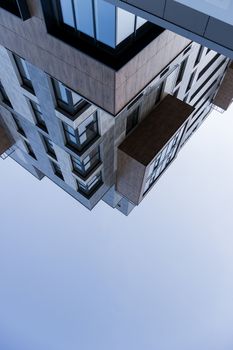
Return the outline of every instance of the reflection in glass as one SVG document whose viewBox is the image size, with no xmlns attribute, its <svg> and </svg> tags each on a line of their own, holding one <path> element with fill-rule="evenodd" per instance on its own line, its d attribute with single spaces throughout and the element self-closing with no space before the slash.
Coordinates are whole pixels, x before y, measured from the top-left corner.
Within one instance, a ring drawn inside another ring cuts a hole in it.
<svg viewBox="0 0 233 350">
<path fill-rule="evenodd" d="M 136 30 L 146 23 L 148 21 L 144 19 L 143 18 L 138 16 L 137 19 L 136 26 Z"/>
<path fill-rule="evenodd" d="M 62 12 L 63 22 L 68 25 L 72 27 L 75 27 L 73 14 L 72 1 L 73 0 L 60 0 L 61 10 Z"/>
<path fill-rule="evenodd" d="M 117 9 L 117 38 L 116 45 L 117 45 L 127 38 L 129 36 L 134 33 L 135 25 L 135 16 L 131 13 L 125 10 L 118 8 Z"/>
<path fill-rule="evenodd" d="M 78 30 L 92 37 L 94 36 L 94 30 L 93 15 L 93 11 L 92 0 L 74 0 L 75 13 L 76 17 L 77 26 Z"/>
<path fill-rule="evenodd" d="M 116 39 L 115 38 L 115 6 L 103 0 L 95 0 L 96 20 L 96 39 L 107 45 L 114 48 L 115 46 Z"/>
<path fill-rule="evenodd" d="M 117 48 L 115 47 L 124 41 L 124 40 L 132 35 L 136 36 L 136 30 L 146 23 L 147 21 L 140 17 L 138 17 L 131 13 L 123 9 L 117 7 L 104 0 L 59 0 L 60 5 L 58 9 L 61 12 L 60 15 L 64 24 L 74 28 L 74 30 L 81 32 L 112 48 Z"/>
</svg>

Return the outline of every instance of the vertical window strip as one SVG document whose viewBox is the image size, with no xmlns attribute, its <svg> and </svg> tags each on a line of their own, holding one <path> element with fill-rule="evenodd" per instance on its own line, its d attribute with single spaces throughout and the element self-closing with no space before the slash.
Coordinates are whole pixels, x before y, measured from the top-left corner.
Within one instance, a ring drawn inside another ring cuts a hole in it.
<svg viewBox="0 0 233 350">
<path fill-rule="evenodd" d="M 144 25 L 147 21 L 123 9 L 117 7 L 103 0 L 87 0 L 84 2 L 80 0 L 59 0 L 58 8 L 60 13 L 60 17 L 63 23 L 86 35 L 93 38 L 94 40 L 99 41 L 110 47 L 114 48 L 124 40 L 132 35 L 135 38 L 137 30 Z"/>
</svg>

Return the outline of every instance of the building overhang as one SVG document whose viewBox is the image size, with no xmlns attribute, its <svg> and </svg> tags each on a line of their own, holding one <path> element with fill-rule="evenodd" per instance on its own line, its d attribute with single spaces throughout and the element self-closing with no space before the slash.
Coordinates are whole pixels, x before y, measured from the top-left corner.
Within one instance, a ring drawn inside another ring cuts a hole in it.
<svg viewBox="0 0 233 350">
<path fill-rule="evenodd" d="M 145 177 L 151 164 L 156 157 L 165 147 L 173 137 L 187 122 L 194 109 L 193 107 L 178 99 L 168 94 L 163 100 L 136 128 L 123 142 L 118 149 L 117 186 L 117 191 L 137 206 L 143 198 Z"/>
<path fill-rule="evenodd" d="M 1 125 L 0 126 L 0 156 L 8 150 L 14 143 L 13 139 L 11 138 L 5 128 Z"/>
<path fill-rule="evenodd" d="M 223 110 L 226 111 L 232 102 L 233 98 L 233 61 L 228 68 L 222 82 L 216 95 L 214 99 L 213 104 Z"/>
</svg>

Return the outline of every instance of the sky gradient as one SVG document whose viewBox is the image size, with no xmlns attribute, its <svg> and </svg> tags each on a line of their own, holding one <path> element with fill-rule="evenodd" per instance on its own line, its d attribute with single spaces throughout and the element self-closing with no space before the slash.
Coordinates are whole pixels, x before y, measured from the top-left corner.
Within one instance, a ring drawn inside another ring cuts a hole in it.
<svg viewBox="0 0 233 350">
<path fill-rule="evenodd" d="M 5 350 L 143 350 L 233 350 L 233 155 L 233 108 L 223 115 L 214 112 L 183 149 L 175 161 L 142 203 L 127 218 L 101 201 L 91 213 L 49 180 L 44 179 L 40 182 L 11 160 L 0 161 L 1 182 L 0 186 L 1 206 L 0 242 L 0 349 Z"/>
</svg>

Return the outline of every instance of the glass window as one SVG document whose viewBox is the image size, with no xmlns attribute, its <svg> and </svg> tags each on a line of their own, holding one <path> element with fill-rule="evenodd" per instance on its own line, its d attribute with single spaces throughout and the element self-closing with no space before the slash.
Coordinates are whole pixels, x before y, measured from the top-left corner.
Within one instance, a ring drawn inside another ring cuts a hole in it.
<svg viewBox="0 0 233 350">
<path fill-rule="evenodd" d="M 14 58 L 19 72 L 22 80 L 23 85 L 27 87 L 30 91 L 34 93 L 34 92 L 30 76 L 27 65 L 26 61 L 20 57 L 14 54 Z"/>
<path fill-rule="evenodd" d="M 61 11 L 62 15 L 63 22 L 68 25 L 72 27 L 75 27 L 75 25 L 73 13 L 73 9 L 72 0 L 60 0 Z"/>
<path fill-rule="evenodd" d="M 194 66 L 195 66 L 200 62 L 203 52 L 204 48 L 205 47 L 201 46 L 199 47 L 199 51 L 198 51 Z"/>
<path fill-rule="evenodd" d="M 186 93 L 191 89 L 194 79 L 196 72 L 195 70 L 191 75 L 186 89 Z"/>
<path fill-rule="evenodd" d="M 93 12 L 93 7 L 92 0 L 74 0 L 74 4 L 76 17 L 77 29 L 82 32 L 92 37 L 94 37 L 94 31 Z"/>
<path fill-rule="evenodd" d="M 126 136 L 130 131 L 132 131 L 137 124 L 138 122 L 139 107 L 138 107 L 127 116 L 126 132 Z"/>
<path fill-rule="evenodd" d="M 43 138 L 46 148 L 47 153 L 52 157 L 56 159 L 57 159 L 56 154 L 54 149 L 54 145 L 52 141 L 48 138 L 43 136 Z"/>
<path fill-rule="evenodd" d="M 115 48 L 116 44 L 116 16 L 115 12 L 116 8 L 115 6 L 103 0 L 95 0 L 96 28 L 96 36 L 97 40 L 111 47 Z"/>
<path fill-rule="evenodd" d="M 8 105 L 8 106 L 12 108 L 12 106 L 7 94 L 0 80 L 0 98 L 2 101 L 3 102 Z"/>
<path fill-rule="evenodd" d="M 66 140 L 68 145 L 79 150 L 80 150 L 90 142 L 97 137 L 98 133 L 97 112 L 95 112 L 95 113 L 91 115 L 82 122 L 77 128 L 78 129 L 73 129 L 72 127 L 65 123 L 63 123 Z"/>
<path fill-rule="evenodd" d="M 186 59 L 183 61 L 182 62 L 180 66 L 179 72 L 177 77 L 176 84 L 177 85 L 182 81 L 184 74 L 185 68 L 187 63 L 187 59 Z"/>
<path fill-rule="evenodd" d="M 164 86 L 164 82 L 162 82 L 156 87 L 155 96 L 155 100 L 154 105 L 156 105 L 160 102 L 162 95 Z"/>
<path fill-rule="evenodd" d="M 64 24 L 74 28 L 75 31 L 81 32 L 112 48 L 116 48 L 117 45 L 133 34 L 135 38 L 136 30 L 138 29 L 147 22 L 147 21 L 140 17 L 137 17 L 133 14 L 127 11 L 117 7 L 104 0 L 59 0 L 60 5 L 58 8 L 60 11 L 60 19 Z"/>
<path fill-rule="evenodd" d="M 97 190 L 102 183 L 102 176 L 101 171 L 100 173 L 96 175 L 87 183 L 83 183 L 79 181 L 77 181 L 78 189 L 78 191 L 85 195 L 89 196 L 96 190 Z"/>
<path fill-rule="evenodd" d="M 57 176 L 61 179 L 64 180 L 63 174 L 61 169 L 60 165 L 53 161 L 51 161 L 51 162 L 53 169 L 54 172 L 56 176 Z"/>
<path fill-rule="evenodd" d="M 44 130 L 47 131 L 47 129 L 45 121 L 43 115 L 41 111 L 40 105 L 33 101 L 31 101 L 31 103 L 38 126 Z"/>
<path fill-rule="evenodd" d="M 17 131 L 23 136 L 26 137 L 26 135 L 23 127 L 21 122 L 17 116 L 12 114 L 12 116 L 17 127 Z"/>
<path fill-rule="evenodd" d="M 97 147 L 89 153 L 89 154 L 85 159 L 81 161 L 80 158 L 72 156 L 71 157 L 72 162 L 73 166 L 73 170 L 78 173 L 84 176 L 88 174 L 100 161 L 100 156 L 99 147 Z"/>
<path fill-rule="evenodd" d="M 88 104 L 82 97 L 70 89 L 60 82 L 54 79 L 52 79 L 55 92 L 57 103 L 60 108 L 72 115 L 73 115 L 83 108 L 85 106 Z"/>
<path fill-rule="evenodd" d="M 186 125 L 186 123 L 174 136 L 170 141 L 155 159 L 150 166 L 147 177 L 147 179 L 144 190 L 144 195 L 147 191 L 154 183 L 160 175 L 166 168 L 175 156 L 176 154 L 179 143 L 183 134 L 184 129 Z"/>
<path fill-rule="evenodd" d="M 138 16 L 137 15 L 136 29 L 138 29 L 142 26 L 148 21 L 144 19 Z"/>
<path fill-rule="evenodd" d="M 36 159 L 36 157 L 30 143 L 26 140 L 24 140 L 25 147 L 27 151 L 28 154 L 35 159 Z"/>
<path fill-rule="evenodd" d="M 135 15 L 127 11 L 120 8 L 117 8 L 117 36 L 116 45 L 117 45 L 134 33 L 135 29 Z"/>
</svg>

